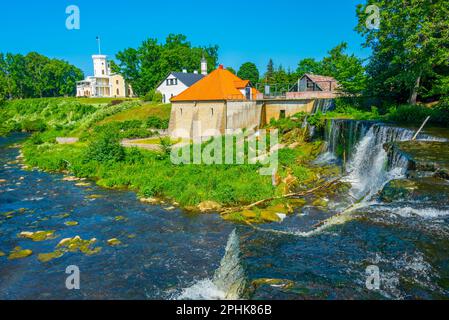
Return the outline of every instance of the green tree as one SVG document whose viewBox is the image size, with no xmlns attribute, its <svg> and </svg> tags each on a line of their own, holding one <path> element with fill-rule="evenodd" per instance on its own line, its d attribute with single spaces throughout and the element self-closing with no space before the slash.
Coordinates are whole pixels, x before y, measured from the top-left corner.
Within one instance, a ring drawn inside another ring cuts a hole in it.
<svg viewBox="0 0 449 320">
<path fill-rule="evenodd" d="M 305 58 L 298 63 L 298 66 L 296 72 L 301 78 L 305 73 L 315 74 L 322 74 L 322 63 L 312 58 Z"/>
<path fill-rule="evenodd" d="M 234 68 L 230 67 L 226 67 L 226 71 L 227 70 L 234 74 L 235 76 L 236 74 L 236 72 Z"/>
<path fill-rule="evenodd" d="M 136 94 L 143 96 L 155 88 L 167 75 L 170 71 L 179 71 L 186 69 L 191 72 L 199 69 L 201 60 L 203 56 L 207 59 L 209 71 L 213 70 L 216 67 L 218 59 L 218 46 L 200 47 L 193 47 L 184 35 L 179 35 L 171 34 L 166 38 L 165 43 L 161 44 L 155 39 L 146 39 L 137 49 L 129 48 L 124 50 L 115 55 L 118 61 L 119 71 L 132 86 Z"/>
<path fill-rule="evenodd" d="M 389 98 L 398 102 L 403 102 L 407 101 L 412 104 L 416 104 L 419 95 L 423 95 L 427 92 L 438 92 L 443 88 L 447 88 L 447 67 L 449 63 L 449 10 L 447 0 L 434 0 L 430 1 L 418 0 L 367 0 L 366 4 L 357 6 L 358 24 L 357 31 L 365 37 L 365 46 L 372 49 L 372 57 L 366 71 L 370 75 L 369 88 L 375 95 Z M 379 29 L 368 28 L 366 24 L 369 15 L 366 11 L 368 5 L 377 5 L 380 10 L 380 25 Z"/>
<path fill-rule="evenodd" d="M 243 64 L 242 65 L 237 73 L 237 76 L 244 80 L 250 80 L 251 83 L 255 85 L 259 80 L 259 72 L 255 64 L 250 62 L 247 62 Z"/>
</svg>

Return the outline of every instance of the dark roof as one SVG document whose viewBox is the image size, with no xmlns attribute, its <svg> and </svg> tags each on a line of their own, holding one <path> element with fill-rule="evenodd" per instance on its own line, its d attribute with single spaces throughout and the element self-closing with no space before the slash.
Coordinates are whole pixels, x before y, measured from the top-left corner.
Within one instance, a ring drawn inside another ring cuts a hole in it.
<svg viewBox="0 0 449 320">
<path fill-rule="evenodd" d="M 189 87 L 191 86 L 203 78 L 204 78 L 204 75 L 200 74 L 191 73 L 175 72 L 171 72 L 176 78 L 187 86 Z"/>
</svg>

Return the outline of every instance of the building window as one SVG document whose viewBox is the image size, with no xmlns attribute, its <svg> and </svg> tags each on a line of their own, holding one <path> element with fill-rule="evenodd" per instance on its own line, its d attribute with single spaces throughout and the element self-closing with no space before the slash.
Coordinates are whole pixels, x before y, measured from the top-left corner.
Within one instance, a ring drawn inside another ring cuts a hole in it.
<svg viewBox="0 0 449 320">
<path fill-rule="evenodd" d="M 117 91 L 117 95 L 120 95 L 120 92 L 118 88 Z"/>
<path fill-rule="evenodd" d="M 103 71 L 102 69 L 102 75 L 106 74 L 105 73 L 104 69 Z"/>
<path fill-rule="evenodd" d="M 119 80 L 116 80 L 116 84 L 118 85 L 119 84 Z"/>
<path fill-rule="evenodd" d="M 211 117 L 215 116 L 214 115 L 214 108 L 211 108 Z"/>
<path fill-rule="evenodd" d="M 180 113 L 181 117 L 183 114 L 183 110 L 184 109 L 180 108 Z"/>
<path fill-rule="evenodd" d="M 285 110 L 281 110 L 280 113 L 280 119 L 285 119 L 286 117 L 286 111 Z"/>
</svg>

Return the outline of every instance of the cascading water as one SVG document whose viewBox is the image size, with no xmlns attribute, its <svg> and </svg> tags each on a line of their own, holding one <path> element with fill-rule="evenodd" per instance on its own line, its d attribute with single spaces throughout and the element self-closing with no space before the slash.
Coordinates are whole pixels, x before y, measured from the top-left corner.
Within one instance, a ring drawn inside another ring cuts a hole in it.
<svg viewBox="0 0 449 320">
<path fill-rule="evenodd" d="M 246 281 L 245 274 L 240 262 L 240 245 L 236 230 L 234 230 L 229 237 L 224 256 L 221 262 L 212 279 L 205 279 L 198 282 L 192 286 L 183 290 L 181 294 L 176 298 L 180 300 L 235 300 L 240 298 L 245 287 Z"/>
<path fill-rule="evenodd" d="M 335 100 L 333 99 L 316 99 L 314 103 L 312 114 L 319 113 L 326 113 L 334 109 L 335 107 Z"/>
<path fill-rule="evenodd" d="M 389 126 L 384 124 L 366 121 L 338 120 L 331 120 L 328 129 L 325 134 L 325 138 L 327 143 L 327 152 L 322 155 L 319 161 L 323 161 L 332 157 L 343 159 L 345 170 L 347 174 L 344 180 L 352 185 L 350 194 L 357 202 L 361 199 L 368 199 L 377 192 L 390 180 L 401 177 L 405 174 L 407 166 L 407 160 L 402 157 L 388 157 L 388 153 L 384 148 L 384 144 L 400 141 L 407 141 L 412 139 L 415 133 L 413 130 Z M 418 140 L 433 141 L 439 139 L 426 135 L 422 134 L 418 136 Z"/>
</svg>

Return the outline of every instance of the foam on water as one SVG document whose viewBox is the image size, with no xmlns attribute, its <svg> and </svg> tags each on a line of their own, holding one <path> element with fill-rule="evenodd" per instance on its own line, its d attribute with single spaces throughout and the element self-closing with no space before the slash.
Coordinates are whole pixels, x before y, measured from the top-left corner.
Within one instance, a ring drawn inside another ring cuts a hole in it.
<svg viewBox="0 0 449 320">
<path fill-rule="evenodd" d="M 245 287 L 246 281 L 245 274 L 240 262 L 240 245 L 236 230 L 234 230 L 229 237 L 224 256 L 221 262 L 212 279 L 204 279 L 197 282 L 190 287 L 182 290 L 181 294 L 176 298 L 179 300 L 234 300 L 239 299 Z"/>
</svg>

